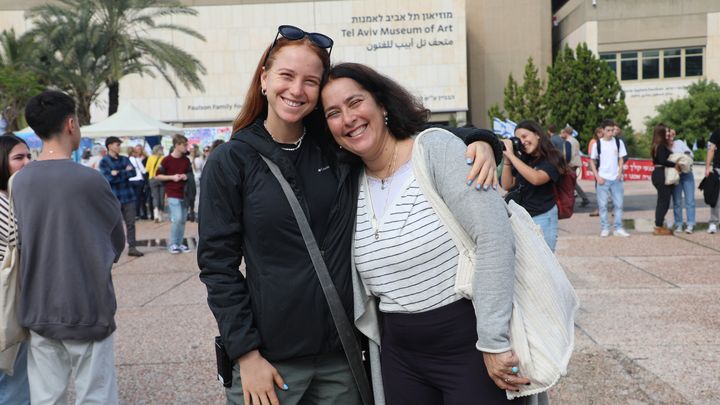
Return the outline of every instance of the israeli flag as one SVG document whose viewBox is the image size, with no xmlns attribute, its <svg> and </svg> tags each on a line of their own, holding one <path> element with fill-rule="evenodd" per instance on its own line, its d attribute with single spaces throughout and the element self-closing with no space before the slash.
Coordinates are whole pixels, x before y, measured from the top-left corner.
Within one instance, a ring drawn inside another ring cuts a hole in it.
<svg viewBox="0 0 720 405">
<path fill-rule="evenodd" d="M 494 116 L 493 121 L 493 132 L 498 135 L 504 135 L 505 127 L 505 123 L 500 119 Z"/>
<path fill-rule="evenodd" d="M 515 128 L 517 127 L 517 123 L 514 122 L 506 118 L 505 123 L 505 131 L 503 136 L 508 137 L 514 137 Z"/>
</svg>

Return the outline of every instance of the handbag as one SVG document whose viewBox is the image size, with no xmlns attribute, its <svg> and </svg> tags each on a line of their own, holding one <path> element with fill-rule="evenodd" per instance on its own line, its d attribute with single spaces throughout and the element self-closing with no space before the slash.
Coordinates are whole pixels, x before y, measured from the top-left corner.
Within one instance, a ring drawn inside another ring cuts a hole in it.
<svg viewBox="0 0 720 405">
<path fill-rule="evenodd" d="M 343 348 L 364 405 L 371 405 L 373 401 L 373 396 L 366 372 L 362 362 L 363 356 L 356 338 L 353 327 L 348 318 L 339 296 L 331 278 L 306 216 L 290 185 L 283 176 L 278 166 L 264 155 L 260 154 L 272 173 L 279 182 L 292 209 L 312 261 L 325 296 Z"/>
<path fill-rule="evenodd" d="M 18 316 L 19 309 L 20 289 L 20 260 L 19 251 L 17 245 L 17 238 L 13 241 L 8 241 L 7 249 L 0 269 L 0 292 L 2 292 L 2 296 L 0 300 L 0 351 L 4 351 L 25 340 L 28 334 L 27 329 L 21 326 Z M 8 227 L 11 233 L 16 233 L 16 226 L 14 218 L 14 213 L 11 190 L 13 176 L 8 182 L 8 192 L 9 210 Z"/>
<path fill-rule="evenodd" d="M 532 220 L 526 210 L 513 201 L 509 201 L 506 205 L 515 241 L 515 272 L 513 306 L 509 328 L 512 351 L 518 356 L 520 369 L 525 377 L 531 380 L 531 385 L 520 387 L 520 392 L 506 391 L 508 399 L 537 394 L 546 391 L 558 382 L 560 377 L 566 375 L 568 365 L 574 346 L 574 318 L 579 305 L 578 298 L 561 265 L 544 240 L 541 230 Z M 416 137 L 412 154 L 413 172 L 423 193 L 455 243 L 459 252 L 457 273 L 455 281 L 455 292 L 472 300 L 472 285 L 476 258 L 474 242 L 461 226 L 434 187 L 420 140 L 425 131 Z"/>
<path fill-rule="evenodd" d="M 678 184 L 680 180 L 680 176 L 679 172 L 674 168 L 676 167 L 665 167 L 664 169 L 665 181 L 665 185 L 670 186 Z"/>
</svg>

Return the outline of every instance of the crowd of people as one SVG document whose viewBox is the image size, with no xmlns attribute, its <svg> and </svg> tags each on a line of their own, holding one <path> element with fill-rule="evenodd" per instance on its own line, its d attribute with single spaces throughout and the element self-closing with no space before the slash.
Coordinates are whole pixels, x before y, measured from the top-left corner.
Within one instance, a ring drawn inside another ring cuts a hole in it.
<svg viewBox="0 0 720 405">
<path fill-rule="evenodd" d="M 31 336 L 15 348 L 14 375 L 0 375 L 0 403 L 65 403 L 71 375 L 74 381 L 77 403 L 118 403 L 114 358 L 115 296 L 110 270 L 127 244 L 129 256 L 144 256 L 135 243 L 135 219 L 161 220 L 167 205 L 171 222 L 168 249 L 173 255 L 192 251 L 183 241 L 185 220 L 199 220 L 198 266 L 219 331 L 223 352 L 233 362 L 226 401 L 231 404 L 386 404 L 547 403 L 546 393 L 508 400 L 505 391 L 518 391 L 531 383 L 511 348 L 509 328 L 514 288 L 514 239 L 498 182 L 538 225 L 548 246 L 554 251 L 558 232 L 558 210 L 554 189 L 560 178 L 580 167 L 580 148 L 569 126 L 549 136 L 539 123 L 525 119 L 516 126 L 514 139 L 499 140 L 485 130 L 450 131 L 428 127 L 429 111 L 401 85 L 367 66 L 353 63 L 330 64 L 332 38 L 283 24 L 260 58 L 229 142 L 199 149 L 180 134 L 173 137 L 169 155 L 157 144 L 148 157 L 141 144 L 121 155 L 121 140 L 113 136 L 83 155 L 81 166 L 69 160 L 81 137 L 73 98 L 59 91 L 47 91 L 29 100 L 25 118 L 43 142 L 43 150 L 34 162 L 24 141 L 12 135 L 0 136 L 0 250 L 19 240 L 22 287 L 18 317 Z M 694 180 L 680 157 L 689 151 L 676 141 L 674 130 L 658 125 L 653 136 L 653 184 L 658 191 L 655 234 L 672 234 L 663 222 L 671 198 L 675 199 L 675 230 L 683 229 L 681 197 L 687 208 L 686 233 L 695 227 Z M 603 120 L 588 151 L 595 180 L 602 238 L 609 236 L 608 199 L 613 201 L 615 236 L 629 237 L 622 224 L 626 148 L 613 121 Z M 472 300 L 457 293 L 455 286 L 460 251 L 418 180 L 412 154 L 421 148 L 429 167 L 430 183 L 450 209 L 450 213 L 475 243 Z M 719 130 L 711 138 L 705 176 L 720 172 Z M 717 231 L 718 207 L 711 208 L 710 233 Z M 667 169 L 678 171 L 677 186 L 667 184 Z M 371 366 L 368 375 L 361 363 L 361 344 Z M 581 187 L 575 186 L 583 207 L 591 203 Z M 496 162 L 503 164 L 499 181 Z M 90 247 L 94 254 L 78 255 Z"/>
<path fill-rule="evenodd" d="M 121 204 L 126 229 L 128 248 L 128 255 L 139 257 L 145 255 L 136 247 L 135 232 L 135 221 L 140 220 L 151 220 L 162 223 L 167 214 L 172 224 L 170 237 L 168 241 L 168 251 L 173 254 L 191 252 L 190 248 L 183 242 L 185 221 L 198 221 L 197 209 L 199 201 L 200 180 L 204 164 L 212 149 L 222 144 L 223 140 L 216 140 L 211 144 L 205 145 L 201 153 L 199 144 L 188 145 L 188 139 L 181 135 L 177 135 L 173 137 L 173 147 L 168 155 L 164 155 L 164 150 L 161 144 L 153 146 L 151 155 L 146 155 L 143 143 L 128 147 L 124 156 L 121 152 L 122 139 L 114 136 L 106 138 L 104 147 L 98 144 L 84 151 L 80 163 L 88 167 L 99 170 L 108 181 Z"/>
</svg>

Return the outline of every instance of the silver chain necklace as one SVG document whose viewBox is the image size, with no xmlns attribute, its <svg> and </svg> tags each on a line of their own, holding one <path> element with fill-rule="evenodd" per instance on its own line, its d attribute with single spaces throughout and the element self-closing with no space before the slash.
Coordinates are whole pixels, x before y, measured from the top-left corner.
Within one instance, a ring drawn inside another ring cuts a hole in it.
<svg viewBox="0 0 720 405">
<path fill-rule="evenodd" d="M 299 149 L 300 148 L 305 135 L 306 135 L 306 129 L 307 128 L 303 127 L 303 132 L 300 138 L 296 141 L 291 144 L 295 146 L 289 147 L 284 147 L 280 146 L 281 149 L 287 151 L 295 151 Z M 266 121 L 265 120 L 263 124 L 266 130 L 273 140 L 275 142 L 280 145 L 284 144 L 273 137 L 273 136 L 270 132 L 267 127 Z"/>
</svg>

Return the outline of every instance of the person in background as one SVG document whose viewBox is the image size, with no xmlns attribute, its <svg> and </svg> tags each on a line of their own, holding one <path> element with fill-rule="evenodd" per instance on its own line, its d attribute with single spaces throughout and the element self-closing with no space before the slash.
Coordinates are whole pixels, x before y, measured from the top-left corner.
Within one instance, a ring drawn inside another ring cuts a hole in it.
<svg viewBox="0 0 720 405">
<path fill-rule="evenodd" d="M 185 226 L 187 219 L 188 208 L 185 202 L 185 186 L 188 180 L 188 175 L 192 176 L 192 169 L 190 161 L 186 155 L 188 145 L 188 141 L 186 137 L 182 135 L 175 135 L 173 138 L 173 149 L 171 153 L 163 158 L 157 170 L 155 178 L 163 182 L 170 214 L 171 225 L 168 250 L 171 254 L 186 253 L 191 252 L 191 249 L 183 243 Z"/>
<path fill-rule="evenodd" d="M 92 154 L 90 149 L 88 148 L 84 148 L 81 156 L 80 163 L 85 166 L 88 166 L 88 163 Z"/>
<path fill-rule="evenodd" d="M 665 168 L 673 168 L 677 169 L 676 164 L 668 160 L 671 153 L 671 141 L 667 134 L 668 130 L 665 125 L 659 124 L 654 127 L 651 151 L 652 158 L 655 166 L 651 178 L 653 186 L 656 188 L 658 194 L 655 211 L 655 222 L 654 235 L 672 235 L 673 231 L 665 226 L 664 219 L 669 209 L 670 200 L 673 194 L 675 185 L 665 185 Z"/>
<path fill-rule="evenodd" d="M 8 183 L 11 176 L 23 168 L 32 159 L 27 143 L 22 139 L 16 136 L 11 131 L 0 136 L 0 263 L 4 260 L 9 243 L 15 243 L 16 237 L 15 226 L 15 219 L 10 212 L 8 196 Z M 19 348 L 7 348 L 0 356 L 4 356 L 16 353 L 12 377 L 0 371 L 0 404 L 9 405 L 30 405 L 30 395 L 27 370 L 27 359 L 28 341 L 19 344 Z"/>
<path fill-rule="evenodd" d="M 193 144 L 190 149 L 189 155 L 188 157 L 191 163 L 192 171 L 193 176 L 189 176 L 185 189 L 185 201 L 188 207 L 188 221 L 196 221 L 197 215 L 197 205 L 199 194 L 199 180 L 201 167 L 204 162 L 203 157 L 199 144 Z M 200 165 L 200 169 L 197 169 L 196 162 Z"/>
<path fill-rule="evenodd" d="M 593 147 L 598 140 L 598 139 L 602 138 L 603 134 L 603 127 L 597 127 L 594 132 L 592 137 L 588 143 L 587 151 L 587 155 L 590 156 L 592 152 Z M 593 212 L 588 215 L 594 217 L 599 216 L 599 208 L 596 208 Z M 597 178 L 594 178 L 594 186 L 596 193 L 596 200 L 597 198 Z"/>
<path fill-rule="evenodd" d="M 200 187 L 201 184 L 200 181 L 205 162 L 210 152 L 210 145 L 206 144 L 203 148 L 201 153 L 197 153 L 195 157 L 191 159 L 196 188 L 196 197 L 193 202 L 194 206 L 194 211 L 196 215 L 194 219 L 197 221 L 199 216 L 198 205 L 199 205 Z"/>
<path fill-rule="evenodd" d="M 580 145 L 576 138 L 572 136 L 574 129 L 568 125 L 561 131 L 560 136 L 571 145 L 571 159 L 567 162 L 570 170 L 576 172 L 582 165 L 582 161 L 580 155 Z M 581 198 L 581 207 L 585 207 L 589 204 L 589 200 L 586 194 L 577 181 L 575 182 L 575 191 Z"/>
<path fill-rule="evenodd" d="M 129 180 L 136 175 L 136 171 L 128 157 L 119 154 L 121 149 L 121 145 L 122 141 L 117 137 L 111 136 L 106 139 L 106 147 L 108 151 L 107 155 L 103 157 L 99 165 L 100 171 L 109 183 L 113 193 L 117 198 L 120 203 L 122 215 L 126 226 L 126 239 L 129 247 L 128 252 L 128 256 L 141 257 L 145 255 L 136 248 L 136 232 L 135 228 L 136 208 L 136 196 Z"/>
<path fill-rule="evenodd" d="M 712 171 L 713 171 L 720 176 L 720 154 L 718 151 L 718 147 L 720 144 L 720 128 L 719 128 L 712 132 L 707 144 L 707 152 L 705 166 L 705 177 L 708 177 Z M 707 232 L 714 235 L 717 231 L 717 227 L 720 220 L 720 200 L 714 207 L 710 207 L 710 215 L 708 228 Z"/>
<path fill-rule="evenodd" d="M 439 215 L 429 203 L 415 176 L 411 158 L 415 145 L 412 137 L 424 128 L 429 111 L 398 83 L 361 64 L 343 63 L 332 67 L 322 91 L 322 106 L 333 138 L 343 149 L 360 157 L 364 166 L 357 204 L 353 254 L 356 273 L 363 282 L 356 283 L 356 296 L 377 298 L 382 316 L 376 329 L 381 336 L 380 366 L 385 397 L 387 404 L 441 405 L 446 404 L 500 404 L 521 402 L 508 401 L 504 389 L 514 390 L 530 381 L 512 371 L 520 362 L 510 349 L 509 331 L 514 271 L 513 239 L 505 205 L 497 191 L 478 193 L 457 181 L 464 173 L 465 163 L 454 158 L 465 150 L 464 142 L 443 129 L 429 129 L 421 139 L 435 187 L 465 231 L 478 243 L 474 252 L 477 257 L 475 287 L 473 300 L 465 299 L 454 291 L 459 252 Z M 366 301 L 356 299 L 356 315 Z"/>
<path fill-rule="evenodd" d="M 692 234 L 696 221 L 695 216 L 696 212 L 695 201 L 695 181 L 693 172 L 691 169 L 688 173 L 680 172 L 680 182 L 674 187 L 673 198 L 673 204 L 674 224 L 675 232 L 681 232 L 683 229 L 683 217 L 682 210 L 683 194 L 685 204 L 686 216 L 687 220 L 685 230 L 686 234 Z M 670 143 L 671 141 L 671 149 L 672 153 L 678 153 L 687 155 L 693 158 L 693 153 L 684 140 L 676 139 L 676 132 L 673 128 L 668 128 L 667 136 Z"/>
<path fill-rule="evenodd" d="M 163 182 L 156 178 L 157 170 L 163 158 L 163 149 L 162 145 L 158 144 L 152 148 L 152 154 L 146 159 L 145 166 L 147 172 L 152 204 L 153 207 L 152 212 L 153 218 L 156 223 L 162 222 L 164 210 L 164 196 L 165 194 Z"/>
<path fill-rule="evenodd" d="M 132 148 L 132 152 L 129 156 L 130 162 L 135 170 L 135 176 L 131 177 L 129 180 L 136 197 L 136 219 L 148 219 L 147 205 L 145 204 L 146 200 L 146 195 L 145 191 L 147 187 L 146 181 L 147 177 L 147 171 L 144 162 L 146 158 L 142 144 L 137 144 Z"/>
<path fill-rule="evenodd" d="M 590 157 L 591 169 L 597 181 L 597 198 L 602 230 L 600 236 L 605 237 L 609 236 L 610 226 L 608 219 L 608 197 L 612 198 L 614 209 L 614 230 L 613 235 L 623 237 L 630 237 L 629 233 L 624 230 L 622 222 L 624 193 L 624 185 L 623 168 L 624 158 L 627 154 L 623 140 L 614 138 L 616 125 L 613 120 L 607 119 L 600 123 L 604 134 L 593 146 Z"/>
<path fill-rule="evenodd" d="M 99 144 L 94 144 L 91 149 L 91 155 L 86 162 L 83 163 L 84 166 L 89 167 L 96 170 L 99 170 L 99 163 L 101 159 L 105 156 L 106 152 L 105 148 Z"/>
<path fill-rule="evenodd" d="M 66 94 L 56 91 L 45 91 L 29 100 L 25 109 L 26 121 L 43 142 L 41 154 L 16 174 L 12 186 L 12 198 L 18 227 L 21 273 L 20 324 L 30 330 L 28 357 L 28 377 L 32 404 L 66 404 L 72 379 L 76 404 L 118 404 L 118 396 L 114 346 L 115 316 L 117 305 L 111 273 L 113 263 L 120 257 L 125 242 L 120 205 L 106 179 L 98 172 L 71 161 L 72 152 L 79 146 L 81 134 L 74 100 Z"/>
<path fill-rule="evenodd" d="M 211 153 L 218 147 L 224 143 L 226 142 L 221 139 L 215 139 L 211 144 L 210 149 L 208 155 Z"/>
<path fill-rule="evenodd" d="M 549 137 L 545 136 L 542 128 L 536 121 L 524 120 L 519 123 L 515 130 L 515 135 L 522 143 L 524 150 L 519 158 L 510 139 L 503 139 L 505 147 L 503 169 L 501 180 L 502 187 L 508 191 L 508 197 L 527 210 L 534 222 L 540 226 L 545 240 L 550 248 L 554 253 L 556 245 L 558 228 L 558 210 L 555 200 L 553 185 L 568 169 L 567 163 L 560 153 L 552 144 Z"/>
</svg>

